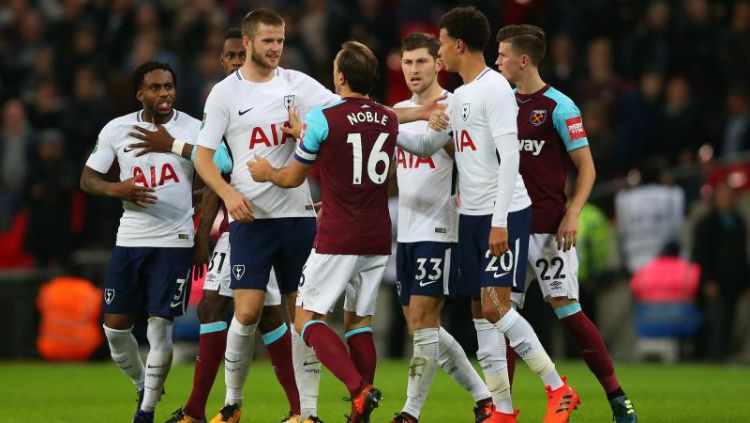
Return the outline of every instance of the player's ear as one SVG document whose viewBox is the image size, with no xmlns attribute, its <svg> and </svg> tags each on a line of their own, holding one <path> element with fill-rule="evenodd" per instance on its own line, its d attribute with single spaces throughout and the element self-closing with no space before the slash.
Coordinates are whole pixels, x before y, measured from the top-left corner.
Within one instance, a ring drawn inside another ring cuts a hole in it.
<svg viewBox="0 0 750 423">
<path fill-rule="evenodd" d="M 136 97 L 138 101 L 139 102 L 143 102 L 143 97 L 144 99 L 143 92 L 141 89 L 138 89 L 136 92 Z"/>
<path fill-rule="evenodd" d="M 248 49 L 249 51 L 252 43 L 252 40 L 247 36 L 243 34 L 242 37 L 243 48 L 247 51 Z"/>
</svg>

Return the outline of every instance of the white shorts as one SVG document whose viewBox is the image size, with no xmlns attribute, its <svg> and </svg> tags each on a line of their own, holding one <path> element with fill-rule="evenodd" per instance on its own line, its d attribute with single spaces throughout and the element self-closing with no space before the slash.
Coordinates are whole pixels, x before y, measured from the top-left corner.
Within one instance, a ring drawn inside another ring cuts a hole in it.
<svg viewBox="0 0 750 423">
<path fill-rule="evenodd" d="M 530 282 L 535 278 L 539 281 L 540 288 L 546 302 L 551 298 L 564 297 L 575 300 L 579 300 L 578 268 L 579 264 L 575 246 L 565 252 L 557 249 L 556 234 L 531 234 L 529 243 L 527 281 L 526 286 L 527 290 Z M 525 293 L 511 292 L 511 301 L 523 308 Z"/>
<path fill-rule="evenodd" d="M 374 315 L 378 292 L 388 259 L 387 255 L 373 255 L 367 256 L 318 254 L 314 249 L 306 261 L 300 282 L 296 304 L 306 310 L 325 315 L 331 311 L 341 295 L 345 293 L 344 310 L 354 313 L 362 317 Z"/>
<path fill-rule="evenodd" d="M 230 255 L 229 232 L 223 232 L 218 240 L 208 265 L 208 270 L 205 279 L 203 289 L 211 291 L 218 291 L 219 295 L 232 298 L 234 293 L 230 287 L 231 278 L 229 260 Z M 279 290 L 275 273 L 272 268 L 270 274 L 264 304 L 266 306 L 276 306 L 281 305 L 281 295 Z"/>
</svg>

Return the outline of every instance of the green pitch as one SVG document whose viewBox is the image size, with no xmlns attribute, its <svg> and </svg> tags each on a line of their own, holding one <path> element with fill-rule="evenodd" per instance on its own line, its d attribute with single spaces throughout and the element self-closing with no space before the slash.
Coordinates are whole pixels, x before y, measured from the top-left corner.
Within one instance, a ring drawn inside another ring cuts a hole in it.
<svg viewBox="0 0 750 423">
<path fill-rule="evenodd" d="M 0 363 L 0 423 L 50 422 L 130 422 L 135 406 L 134 388 L 122 373 L 110 362 L 92 364 Z M 750 408 L 747 396 L 750 385 L 750 369 L 730 366 L 621 364 L 617 366 L 620 380 L 633 400 L 641 420 L 646 423 L 693 422 L 750 422 Z M 267 360 L 254 363 L 247 383 L 243 422 L 269 423 L 278 421 L 286 415 L 287 403 Z M 421 422 L 473 422 L 471 397 L 443 373 L 438 372 L 421 418 Z M 572 422 L 608 422 L 611 418 L 610 410 L 598 383 L 581 362 L 562 362 L 557 366 L 581 395 L 582 405 L 574 415 Z M 379 363 L 376 379 L 384 394 L 382 405 L 373 415 L 373 422 L 388 422 L 403 404 L 406 386 L 406 361 L 388 361 Z M 545 397 L 539 380 L 520 362 L 514 392 L 515 406 L 521 409 L 518 422 L 540 422 L 544 413 Z M 167 394 L 159 405 L 156 422 L 162 422 L 187 399 L 192 381 L 192 365 L 179 365 L 173 368 L 166 385 Z M 348 412 L 347 403 L 341 400 L 346 393 L 342 385 L 324 370 L 321 386 L 320 405 L 321 417 L 327 423 L 344 422 L 344 414 Z M 208 405 L 209 418 L 219 409 L 223 398 L 223 371 L 220 372 Z"/>
</svg>

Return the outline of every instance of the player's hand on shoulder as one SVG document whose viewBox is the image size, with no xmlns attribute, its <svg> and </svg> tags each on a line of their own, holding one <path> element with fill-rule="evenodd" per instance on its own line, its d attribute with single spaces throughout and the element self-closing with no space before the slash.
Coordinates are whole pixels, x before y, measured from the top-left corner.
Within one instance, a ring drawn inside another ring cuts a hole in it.
<svg viewBox="0 0 750 423">
<path fill-rule="evenodd" d="M 301 138 L 302 128 L 302 120 L 296 107 L 291 107 L 288 109 L 289 121 L 290 126 L 288 127 L 285 125 L 280 128 L 284 134 L 292 136 L 296 139 Z"/>
<path fill-rule="evenodd" d="M 245 196 L 233 189 L 222 198 L 229 213 L 235 221 L 246 223 L 251 223 L 254 219 L 252 206 L 250 202 Z"/>
<path fill-rule="evenodd" d="M 502 256 L 509 249 L 508 242 L 508 229 L 501 227 L 492 227 L 490 232 L 488 244 L 489 249 L 492 256 L 498 257 Z"/>
<path fill-rule="evenodd" d="M 578 222 L 578 214 L 569 210 L 565 215 L 561 222 L 556 235 L 556 238 L 558 250 L 567 251 L 576 245 L 577 240 Z"/>
<path fill-rule="evenodd" d="M 323 202 L 321 201 L 313 204 L 313 208 L 318 218 L 320 218 L 320 214 L 322 210 L 323 204 Z"/>
<path fill-rule="evenodd" d="M 247 162 L 249 172 L 254 181 L 259 182 L 267 182 L 271 180 L 273 168 L 269 162 L 264 158 L 256 154 L 254 158 Z"/>
<path fill-rule="evenodd" d="M 449 122 L 449 118 L 443 109 L 435 109 L 431 114 L 428 120 L 429 127 L 434 130 L 438 131 L 442 131 L 448 128 Z"/>
<path fill-rule="evenodd" d="M 130 178 L 111 185 L 111 196 L 122 200 L 129 201 L 140 207 L 145 208 L 152 204 L 156 204 L 157 198 L 153 193 L 155 189 L 135 184 L 135 178 Z"/>
<path fill-rule="evenodd" d="M 169 153 L 171 151 L 174 139 L 169 133 L 164 126 L 154 121 L 155 128 L 154 132 L 138 125 L 133 125 L 133 130 L 129 134 L 130 137 L 140 140 L 141 142 L 131 144 L 127 147 L 141 150 L 134 155 L 137 157 L 153 152 Z"/>
</svg>

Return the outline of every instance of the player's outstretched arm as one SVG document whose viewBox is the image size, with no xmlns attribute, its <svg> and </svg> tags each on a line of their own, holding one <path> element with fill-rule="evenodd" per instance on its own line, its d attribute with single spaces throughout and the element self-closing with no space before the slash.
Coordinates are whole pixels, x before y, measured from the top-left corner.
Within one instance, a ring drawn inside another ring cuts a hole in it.
<svg viewBox="0 0 750 423">
<path fill-rule="evenodd" d="M 408 131 L 400 130 L 397 139 L 397 145 L 403 149 L 411 153 L 424 158 L 428 158 L 447 144 L 451 140 L 450 131 L 438 130 L 428 128 L 426 132 Z M 441 110 L 435 113 L 443 113 Z"/>
<path fill-rule="evenodd" d="M 293 160 L 290 164 L 280 169 L 275 168 L 264 158 L 255 154 L 255 158 L 247 163 L 252 178 L 257 182 L 270 182 L 277 186 L 284 188 L 293 188 L 299 186 L 304 182 L 312 167 L 297 160 Z"/>
<path fill-rule="evenodd" d="M 196 231 L 194 246 L 194 264 L 197 270 L 202 270 L 203 265 L 207 263 L 209 259 L 209 241 L 211 229 L 218 213 L 221 203 L 220 197 L 214 191 L 205 186 L 202 190 L 200 222 Z"/>
<path fill-rule="evenodd" d="M 578 220 L 581 210 L 588 200 L 594 184 L 596 176 L 595 167 L 589 146 L 585 146 L 569 152 L 570 157 L 577 170 L 577 176 L 575 186 L 574 193 L 567 211 L 558 229 L 556 236 L 558 249 L 568 251 L 571 247 L 576 245 L 577 240 Z"/>
<path fill-rule="evenodd" d="M 399 123 L 407 123 L 420 120 L 429 120 L 432 113 L 436 110 L 444 110 L 448 105 L 439 103 L 447 99 L 447 96 L 443 94 L 431 99 L 423 104 L 419 107 L 407 108 L 389 108 L 398 116 Z"/>
<path fill-rule="evenodd" d="M 131 202 L 140 207 L 145 208 L 152 204 L 156 203 L 157 197 L 153 195 L 154 189 L 135 184 L 135 179 L 131 178 L 120 182 L 114 183 L 105 181 L 102 174 L 85 165 L 80 180 L 80 186 L 82 190 L 88 194 L 92 195 L 109 197 Z"/>
<path fill-rule="evenodd" d="M 494 137 L 494 141 L 500 160 L 497 177 L 497 192 L 495 202 L 495 207 L 492 219 L 492 227 L 489 239 L 489 248 L 492 254 L 499 257 L 508 250 L 508 225 L 507 218 L 517 179 L 519 176 L 518 172 L 520 161 L 520 157 L 518 146 L 517 133 L 511 133 Z"/>
<path fill-rule="evenodd" d="M 234 220 L 242 222 L 252 222 L 254 219 L 252 207 L 249 201 L 246 197 L 235 190 L 224 180 L 218 168 L 213 160 L 214 150 L 198 145 L 195 157 L 195 166 L 196 170 L 205 183 L 222 199 L 228 211 Z"/>
</svg>

